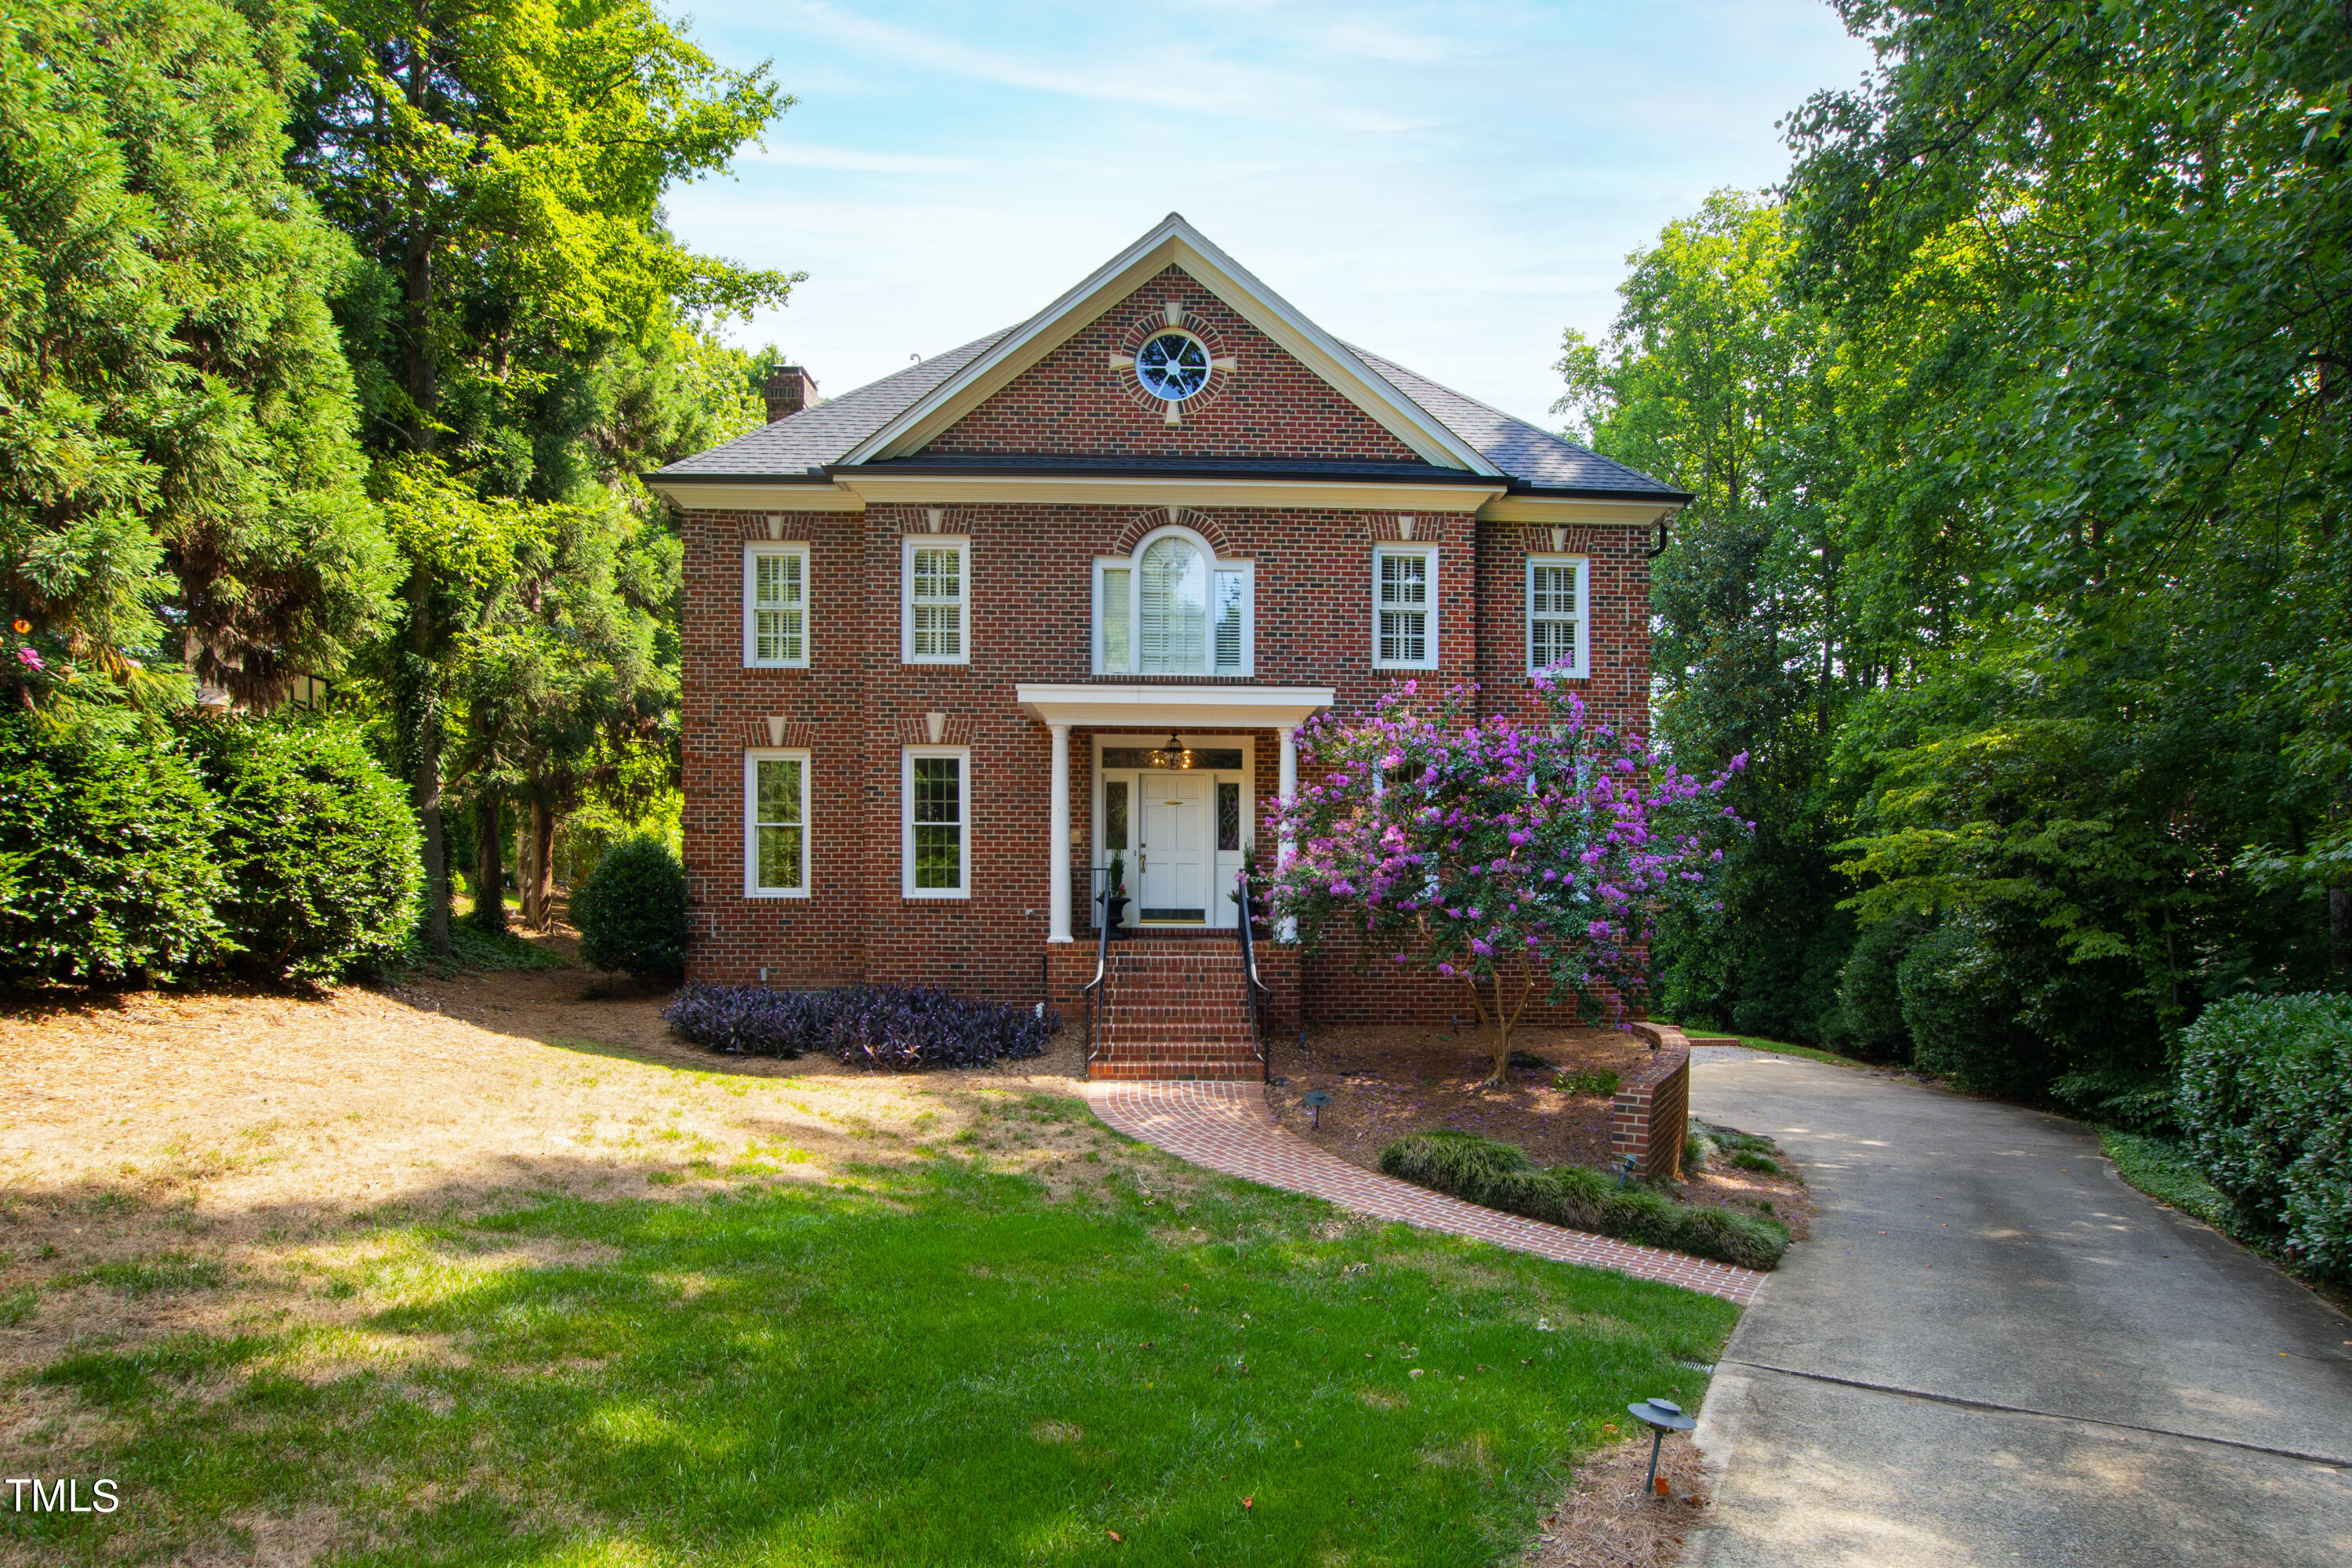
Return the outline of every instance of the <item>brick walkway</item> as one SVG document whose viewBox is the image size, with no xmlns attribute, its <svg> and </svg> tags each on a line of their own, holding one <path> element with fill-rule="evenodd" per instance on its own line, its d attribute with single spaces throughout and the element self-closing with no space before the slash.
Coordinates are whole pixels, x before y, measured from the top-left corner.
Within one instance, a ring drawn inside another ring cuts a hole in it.
<svg viewBox="0 0 2352 1568">
<path fill-rule="evenodd" d="M 1608 1238 L 1482 1207 L 1360 1168 L 1276 1125 L 1259 1083 L 1182 1082 L 1097 1082 L 1087 1085 L 1087 1100 L 1097 1116 L 1115 1129 L 1200 1165 L 1277 1188 L 1316 1195 L 1355 1213 L 1465 1237 L 1557 1261 L 1611 1269 L 1634 1278 L 1675 1284 L 1748 1305 L 1767 1278 L 1756 1271 Z"/>
</svg>

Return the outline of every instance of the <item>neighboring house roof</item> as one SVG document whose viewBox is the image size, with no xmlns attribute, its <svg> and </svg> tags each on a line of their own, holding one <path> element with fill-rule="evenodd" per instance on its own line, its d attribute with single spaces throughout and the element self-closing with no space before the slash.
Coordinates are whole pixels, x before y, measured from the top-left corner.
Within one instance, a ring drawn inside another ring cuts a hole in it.
<svg viewBox="0 0 2352 1568">
<path fill-rule="evenodd" d="M 992 472 L 1247 474 L 1458 480 L 1467 472 L 1500 476 L 1514 492 L 1685 502 L 1691 498 L 1649 477 L 1326 334 L 1173 213 L 1162 223 L 1035 317 L 660 469 L 655 478 L 784 481 L 824 479 L 827 468 Z M 1130 291 L 1139 279 L 1171 263 L 1181 267 L 1423 456 L 1420 463 L 1330 462 L 1308 459 L 933 453 L 924 446 L 964 410 Z"/>
</svg>

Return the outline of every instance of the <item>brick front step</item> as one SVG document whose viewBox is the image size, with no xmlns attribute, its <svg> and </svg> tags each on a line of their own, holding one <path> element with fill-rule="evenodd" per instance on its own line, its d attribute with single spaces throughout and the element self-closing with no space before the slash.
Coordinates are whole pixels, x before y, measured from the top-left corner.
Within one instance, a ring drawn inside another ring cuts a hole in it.
<svg viewBox="0 0 2352 1568">
<path fill-rule="evenodd" d="M 1246 992 L 1237 944 L 1211 936 L 1139 937 L 1111 948 L 1089 1077 L 1099 1079 L 1245 1081 L 1262 1077 L 1263 1068 L 1254 1050 Z"/>
</svg>

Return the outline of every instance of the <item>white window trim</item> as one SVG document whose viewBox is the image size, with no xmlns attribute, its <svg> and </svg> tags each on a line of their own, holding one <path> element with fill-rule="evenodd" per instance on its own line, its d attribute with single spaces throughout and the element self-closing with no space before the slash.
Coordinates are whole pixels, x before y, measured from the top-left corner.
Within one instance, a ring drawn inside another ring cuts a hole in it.
<svg viewBox="0 0 2352 1568">
<path fill-rule="evenodd" d="M 743 663 L 745 668 L 808 668 L 814 642 L 813 586 L 808 544 L 803 542 L 782 543 L 759 542 L 745 544 L 741 587 L 743 638 Z M 801 560 L 802 613 L 801 657 L 791 659 L 761 659 L 757 656 L 755 580 L 757 560 L 764 556 L 796 556 Z"/>
<path fill-rule="evenodd" d="M 1591 635 L 1590 556 L 1544 553 L 1528 557 L 1523 577 L 1523 617 L 1522 638 L 1529 677 L 1548 673 L 1557 679 L 1589 679 L 1591 671 Z M 1573 618 L 1577 624 L 1577 658 L 1573 667 L 1538 667 L 1533 660 L 1535 612 L 1534 605 L 1534 574 L 1538 566 L 1575 565 L 1577 570 L 1578 612 L 1574 617 L 1547 616 L 1548 620 Z"/>
<path fill-rule="evenodd" d="M 742 830 L 744 848 L 744 898 L 749 899 L 805 899 L 811 896 L 813 825 L 811 821 L 811 752 L 805 749 L 751 748 L 744 754 Z M 768 760 L 795 760 L 801 763 L 801 886 L 798 889 L 762 888 L 758 881 L 757 763 Z"/>
<path fill-rule="evenodd" d="M 1370 557 L 1369 584 L 1371 666 L 1375 668 L 1433 669 L 1440 666 L 1440 546 L 1435 543 L 1382 543 L 1374 545 Z M 1417 660 L 1390 660 L 1380 657 L 1381 619 L 1380 584 L 1381 563 L 1385 557 L 1417 557 L 1426 560 L 1428 601 L 1423 658 Z"/>
<path fill-rule="evenodd" d="M 910 900 L 968 900 L 971 895 L 971 870 L 974 807 L 971 750 L 969 746 L 927 745 L 902 748 L 901 782 L 902 856 L 901 860 L 902 897 Z M 960 840 L 959 887 L 953 889 L 916 888 L 915 879 L 913 800 L 913 764 L 917 758 L 950 757 L 961 759 L 962 831 Z"/>
<path fill-rule="evenodd" d="M 1208 663 L 1197 679 L 1255 677 L 1255 592 L 1254 558 L 1220 558 L 1205 536 L 1181 525 L 1162 525 L 1141 537 L 1129 554 L 1096 557 L 1091 569 L 1091 667 L 1097 677 L 1137 674 L 1141 645 L 1140 609 L 1140 561 L 1150 544 L 1172 534 L 1191 542 L 1210 563 L 1212 618 L 1207 634 Z M 1215 666 L 1213 614 L 1216 574 L 1239 574 L 1242 584 L 1242 642 L 1239 669 L 1221 670 Z M 1116 669 L 1107 665 L 1104 650 L 1104 569 L 1128 570 L 1129 665 Z"/>
<path fill-rule="evenodd" d="M 903 539 L 901 563 L 901 663 L 922 665 L 967 665 L 971 662 L 973 592 L 971 574 L 972 554 L 969 536 L 907 535 Z M 913 556 L 918 549 L 949 549 L 960 554 L 960 654 L 953 656 L 918 656 L 914 650 L 914 584 Z"/>
</svg>

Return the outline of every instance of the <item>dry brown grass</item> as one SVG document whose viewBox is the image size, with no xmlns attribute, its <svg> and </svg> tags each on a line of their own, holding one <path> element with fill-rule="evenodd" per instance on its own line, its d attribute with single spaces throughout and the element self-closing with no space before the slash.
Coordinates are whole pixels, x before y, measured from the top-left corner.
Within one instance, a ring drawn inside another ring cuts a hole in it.
<svg viewBox="0 0 2352 1568">
<path fill-rule="evenodd" d="M 658 1016 L 664 998 L 575 969 L 420 979 L 387 990 L 349 986 L 314 994 L 138 993 L 69 1001 L 20 1000 L 0 1011 L 0 1296 L 32 1286 L 40 1296 L 22 1322 L 0 1328 L 0 1376 L 46 1363 L 95 1334 L 112 1341 L 343 1316 L 320 1283 L 355 1230 L 405 1217 L 444 1219 L 551 1197 L 686 1197 L 716 1184 L 854 1181 L 856 1167 L 903 1163 L 939 1145 L 1034 1174 L 1058 1196 L 1097 1174 L 1124 1145 L 1070 1101 L 1083 1091 L 1075 1030 L 1065 1030 L 1044 1058 L 998 1069 L 882 1077 L 819 1058 L 777 1061 L 719 1058 L 669 1037 Z M 53 1428 L 58 1414 L 21 1385 L 6 1394 L 0 1434 Z M 217 1279 L 220 1289 L 143 1290 L 127 1271 L 162 1268 Z"/>
</svg>

